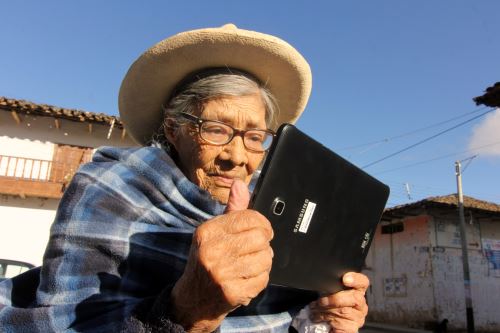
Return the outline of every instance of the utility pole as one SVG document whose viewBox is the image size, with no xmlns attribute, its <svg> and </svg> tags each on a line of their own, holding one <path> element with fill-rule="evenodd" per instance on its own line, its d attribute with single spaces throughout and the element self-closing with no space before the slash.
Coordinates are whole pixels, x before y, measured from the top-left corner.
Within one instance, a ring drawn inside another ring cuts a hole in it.
<svg viewBox="0 0 500 333">
<path fill-rule="evenodd" d="M 467 333 L 475 333 L 474 324 L 474 320 L 472 303 L 471 290 L 471 285 L 469 268 L 468 251 L 468 245 L 466 236 L 466 232 L 463 201 L 462 184 L 461 174 L 462 174 L 460 161 L 456 161 L 455 165 L 457 184 L 458 203 L 459 215 L 459 222 L 461 237 L 463 266 L 464 284 L 465 295 L 466 311 L 467 329 Z"/>
</svg>

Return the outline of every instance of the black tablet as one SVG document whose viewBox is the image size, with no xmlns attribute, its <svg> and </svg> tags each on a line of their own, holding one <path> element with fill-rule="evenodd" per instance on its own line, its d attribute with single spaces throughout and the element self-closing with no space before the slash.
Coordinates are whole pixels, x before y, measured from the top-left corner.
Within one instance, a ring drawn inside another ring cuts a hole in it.
<svg viewBox="0 0 500 333">
<path fill-rule="evenodd" d="M 284 124 L 279 129 L 256 184 L 251 198 L 250 207 L 265 215 L 271 222 L 275 235 L 271 243 L 274 253 L 273 264 L 270 276 L 270 283 L 295 288 L 332 293 L 342 289 L 341 278 L 345 272 L 361 270 L 377 226 L 379 222 L 389 195 L 390 188 L 311 138 L 290 124 Z"/>
</svg>

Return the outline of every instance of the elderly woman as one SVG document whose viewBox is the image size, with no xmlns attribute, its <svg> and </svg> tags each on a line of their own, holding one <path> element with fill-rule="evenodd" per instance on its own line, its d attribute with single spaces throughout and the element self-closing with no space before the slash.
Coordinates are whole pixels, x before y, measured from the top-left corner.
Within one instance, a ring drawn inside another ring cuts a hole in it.
<svg viewBox="0 0 500 333">
<path fill-rule="evenodd" d="M 119 330 L 131 332 L 211 332 L 218 329 L 225 332 L 288 332 L 294 317 L 306 305 L 310 311 L 310 319 L 328 324 L 334 332 L 355 332 L 363 325 L 367 310 L 364 294 L 369 281 L 363 274 L 349 273 L 343 278 L 347 289 L 336 294 L 320 297 L 315 293 L 268 285 L 273 253 L 270 243 L 274 233 L 268 220 L 258 212 L 248 209 L 249 193 L 247 188 L 273 140 L 273 130 L 279 123 L 295 121 L 304 109 L 310 92 L 311 76 L 308 64 L 295 49 L 276 37 L 239 29 L 232 25 L 219 28 L 190 31 L 169 38 L 152 47 L 133 64 L 123 82 L 120 92 L 120 112 L 130 134 L 142 145 L 154 142 L 153 146 L 130 149 L 102 148 L 96 152 L 93 162 L 81 168 L 66 191 L 56 217 L 42 267 L 0 285 L 0 325 L 8 332 L 35 332 L 68 331 L 109 332 Z M 299 319 L 293 322 L 300 331 L 302 326 Z"/>
</svg>

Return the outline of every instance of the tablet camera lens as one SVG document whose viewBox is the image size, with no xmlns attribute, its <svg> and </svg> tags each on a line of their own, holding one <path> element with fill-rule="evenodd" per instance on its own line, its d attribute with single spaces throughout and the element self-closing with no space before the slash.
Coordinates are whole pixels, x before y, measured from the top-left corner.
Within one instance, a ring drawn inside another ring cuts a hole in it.
<svg viewBox="0 0 500 333">
<path fill-rule="evenodd" d="M 285 203 L 281 200 L 277 199 L 274 202 L 273 213 L 276 215 L 281 215 L 283 212 L 285 207 Z"/>
</svg>

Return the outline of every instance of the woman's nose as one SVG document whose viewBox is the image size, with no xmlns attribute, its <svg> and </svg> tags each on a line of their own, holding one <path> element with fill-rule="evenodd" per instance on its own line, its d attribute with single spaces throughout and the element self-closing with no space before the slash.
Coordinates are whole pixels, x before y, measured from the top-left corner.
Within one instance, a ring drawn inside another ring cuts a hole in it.
<svg viewBox="0 0 500 333">
<path fill-rule="evenodd" d="M 248 154 L 247 150 L 244 145 L 243 137 L 239 135 L 235 135 L 231 141 L 225 145 L 224 150 L 227 155 L 227 160 L 229 160 L 235 165 L 243 165 L 248 163 Z"/>
</svg>

